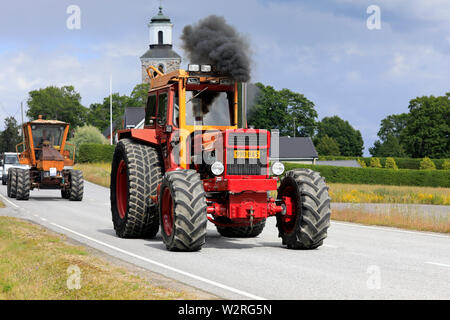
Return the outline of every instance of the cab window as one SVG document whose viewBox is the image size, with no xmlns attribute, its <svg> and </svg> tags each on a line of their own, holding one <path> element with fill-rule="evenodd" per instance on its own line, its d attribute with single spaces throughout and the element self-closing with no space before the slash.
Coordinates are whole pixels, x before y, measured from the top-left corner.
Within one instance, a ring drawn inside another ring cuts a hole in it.
<svg viewBox="0 0 450 320">
<path fill-rule="evenodd" d="M 155 117 L 156 113 L 156 95 L 152 95 L 148 97 L 146 109 L 145 125 L 151 125 L 150 121 L 152 117 Z"/>
<path fill-rule="evenodd" d="M 161 93 L 163 94 L 159 94 L 158 103 L 158 120 L 159 124 L 165 124 L 166 122 L 167 115 L 168 95 L 167 93 Z"/>
</svg>

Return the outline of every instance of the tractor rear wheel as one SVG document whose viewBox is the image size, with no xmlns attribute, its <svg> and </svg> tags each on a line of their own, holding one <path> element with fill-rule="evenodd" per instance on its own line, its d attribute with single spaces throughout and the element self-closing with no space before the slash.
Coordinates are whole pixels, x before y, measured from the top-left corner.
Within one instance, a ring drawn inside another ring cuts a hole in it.
<svg viewBox="0 0 450 320">
<path fill-rule="evenodd" d="M 219 234 L 225 237 L 234 238 L 251 238 L 256 237 L 262 232 L 264 228 L 266 223 L 266 218 L 261 221 L 256 223 L 251 226 L 228 227 L 224 226 L 216 226 L 217 230 Z"/>
<path fill-rule="evenodd" d="M 69 201 L 82 201 L 83 197 L 84 188 L 84 184 L 83 175 L 81 171 L 77 170 L 70 170 L 70 188 L 67 193 Z"/>
<path fill-rule="evenodd" d="M 328 194 L 328 188 L 324 179 L 318 173 L 308 169 L 300 169 L 287 172 L 285 177 L 281 182 L 278 192 L 277 198 L 282 201 L 285 207 L 285 212 L 277 214 L 277 226 L 279 231 L 279 235 L 282 239 L 283 245 L 287 245 L 290 249 L 314 249 L 322 245 L 324 240 L 327 236 L 327 229 L 329 228 L 331 212 L 330 203 L 330 198 Z"/>
<path fill-rule="evenodd" d="M 16 196 L 17 190 L 17 169 L 15 168 L 10 168 L 8 171 L 8 176 L 7 193 L 8 197 L 13 198 L 17 197 Z"/>
<path fill-rule="evenodd" d="M 163 240 L 168 250 L 175 251 L 196 251 L 201 249 L 205 242 L 207 222 L 207 213 L 206 196 L 200 175 L 195 170 L 177 170 L 166 173 L 162 181 L 159 198 L 159 204 L 161 231 Z"/>
<path fill-rule="evenodd" d="M 16 199 L 19 200 L 28 200 L 30 194 L 31 184 L 30 171 L 26 169 L 17 169 L 17 182 Z"/>
<path fill-rule="evenodd" d="M 117 144 L 112 163 L 110 195 L 112 216 L 115 231 L 118 236 L 122 238 L 136 238 L 141 237 L 150 238 L 154 238 L 158 232 L 159 228 L 159 221 L 157 207 L 155 204 L 151 204 L 151 196 L 157 196 L 157 188 L 162 179 L 163 165 L 160 155 L 157 149 L 153 147 L 139 143 L 130 139 L 123 139 Z"/>
</svg>

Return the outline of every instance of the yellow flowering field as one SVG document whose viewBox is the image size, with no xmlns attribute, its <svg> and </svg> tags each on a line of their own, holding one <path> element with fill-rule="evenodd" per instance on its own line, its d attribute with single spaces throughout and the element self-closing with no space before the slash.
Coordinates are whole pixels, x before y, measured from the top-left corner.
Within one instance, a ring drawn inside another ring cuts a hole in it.
<svg viewBox="0 0 450 320">
<path fill-rule="evenodd" d="M 358 203 L 394 203 L 417 204 L 450 205 L 450 188 L 415 187 L 403 186 L 364 185 L 338 184 L 330 183 L 330 195 L 333 202 Z"/>
</svg>

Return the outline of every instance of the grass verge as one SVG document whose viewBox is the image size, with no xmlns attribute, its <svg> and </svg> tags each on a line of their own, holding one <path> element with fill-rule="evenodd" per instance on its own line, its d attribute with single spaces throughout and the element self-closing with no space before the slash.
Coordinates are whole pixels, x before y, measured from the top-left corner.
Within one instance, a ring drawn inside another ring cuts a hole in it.
<svg viewBox="0 0 450 320">
<path fill-rule="evenodd" d="M 0 208 L 5 208 L 5 207 L 4 203 L 0 200 Z"/>
<path fill-rule="evenodd" d="M 408 210 L 404 212 L 394 211 L 379 213 L 367 212 L 363 212 L 359 209 L 349 209 L 339 210 L 333 209 L 331 218 L 334 220 L 356 223 L 367 225 L 383 226 L 400 228 L 405 229 L 421 231 L 445 233 L 450 233 L 450 221 L 448 217 L 436 216 L 431 216 L 429 217 L 411 210 Z"/>
<path fill-rule="evenodd" d="M 74 169 L 82 171 L 84 179 L 90 182 L 109 188 L 110 186 L 111 163 L 97 162 L 99 163 L 87 163 L 75 164 Z"/>
<path fill-rule="evenodd" d="M 104 300 L 115 299 L 126 300 L 132 299 L 149 300 L 198 299 L 194 294 L 179 289 L 169 289 L 158 284 L 147 278 L 117 266 L 87 251 L 85 247 L 69 244 L 64 236 L 56 234 L 36 225 L 10 217 L 0 217 L 0 300 L 11 299 L 28 300 L 32 299 L 47 300 Z M 76 268 L 80 269 L 80 289 L 70 290 L 68 284 L 76 285 Z M 70 266 L 75 266 L 75 271 L 70 272 Z"/>
<path fill-rule="evenodd" d="M 345 184 L 329 183 L 331 197 L 334 202 L 357 203 L 386 203 L 411 204 L 450 205 L 450 188 L 419 187 L 403 186 L 369 185 L 357 185 Z"/>
</svg>

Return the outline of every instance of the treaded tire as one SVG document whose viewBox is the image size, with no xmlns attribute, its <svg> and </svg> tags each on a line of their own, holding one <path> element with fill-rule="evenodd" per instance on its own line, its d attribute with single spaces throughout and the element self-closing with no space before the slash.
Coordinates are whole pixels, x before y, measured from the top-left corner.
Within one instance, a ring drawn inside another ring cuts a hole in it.
<svg viewBox="0 0 450 320">
<path fill-rule="evenodd" d="M 291 249 L 314 249 L 322 245 L 324 240 L 327 236 L 327 230 L 330 225 L 331 210 L 330 205 L 330 198 L 328 194 L 328 188 L 323 177 L 318 173 L 309 169 L 300 169 L 287 172 L 278 189 L 278 199 L 282 199 L 283 195 L 291 198 L 296 210 L 295 218 L 288 222 L 282 214 L 277 214 L 277 226 L 279 231 L 279 235 L 282 239 L 283 245 L 287 245 Z"/>
<path fill-rule="evenodd" d="M 26 169 L 17 169 L 17 182 L 16 199 L 19 200 L 29 200 L 30 190 L 31 186 L 30 171 Z"/>
<path fill-rule="evenodd" d="M 168 250 L 175 251 L 199 251 L 204 244 L 206 236 L 207 218 L 207 213 L 206 196 L 200 175 L 195 170 L 177 170 L 166 173 L 163 178 L 160 190 L 159 205 L 161 232 L 163 240 Z M 163 213 L 168 207 L 173 217 L 170 222 L 164 221 L 167 216 Z M 169 204 L 165 195 L 170 192 L 170 202 Z M 167 228 L 172 230 L 168 233 Z"/>
<path fill-rule="evenodd" d="M 266 223 L 266 219 L 263 220 L 257 223 L 253 224 L 253 226 L 231 227 L 216 226 L 217 230 L 219 234 L 225 237 L 234 238 L 252 238 L 256 237 L 261 234 L 264 228 Z"/>
<path fill-rule="evenodd" d="M 83 175 L 81 171 L 77 170 L 70 170 L 70 174 L 71 186 L 69 191 L 68 192 L 68 199 L 71 201 L 82 201 L 83 197 L 84 188 L 84 184 Z"/>
<path fill-rule="evenodd" d="M 117 144 L 113 158 L 111 175 L 110 194 L 112 219 L 116 233 L 120 238 L 154 238 L 159 230 L 159 221 L 157 205 L 151 203 L 150 196 L 157 196 L 157 188 L 162 179 L 163 169 L 163 163 L 160 155 L 157 149 L 151 146 L 142 144 L 130 139 L 123 139 Z M 122 215 L 119 213 L 117 190 L 118 171 L 121 161 L 124 161 L 126 172 L 126 188 L 121 190 L 127 194 L 123 194 L 125 205 Z"/>
<path fill-rule="evenodd" d="M 15 168 L 10 168 L 8 171 L 8 178 L 7 193 L 8 197 L 13 198 L 15 198 L 17 193 L 17 169 Z"/>
</svg>

